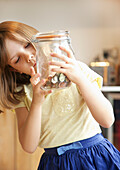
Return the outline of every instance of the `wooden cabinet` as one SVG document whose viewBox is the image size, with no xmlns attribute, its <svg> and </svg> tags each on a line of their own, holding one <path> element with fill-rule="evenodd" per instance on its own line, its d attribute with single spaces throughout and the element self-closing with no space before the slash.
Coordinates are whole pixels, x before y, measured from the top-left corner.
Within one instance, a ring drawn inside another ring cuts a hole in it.
<svg viewBox="0 0 120 170">
<path fill-rule="evenodd" d="M 15 132 L 15 123 L 14 125 L 15 118 L 14 114 L 10 112 L 10 113 L 6 111 L 5 112 L 0 114 L 0 170 L 13 170 L 14 168 L 15 152 L 15 147 L 14 149 L 15 144 L 15 140 L 14 136 Z"/>
<path fill-rule="evenodd" d="M 36 153 L 30 154 L 26 153 L 22 148 L 19 142 L 18 137 L 17 125 L 16 116 L 14 112 L 6 110 L 5 109 L 3 114 L 2 112 L 0 115 L 0 170 L 37 170 L 37 169 L 42 152 L 43 154 L 43 149 L 37 148 L 38 149 L 34 152 Z"/>
</svg>

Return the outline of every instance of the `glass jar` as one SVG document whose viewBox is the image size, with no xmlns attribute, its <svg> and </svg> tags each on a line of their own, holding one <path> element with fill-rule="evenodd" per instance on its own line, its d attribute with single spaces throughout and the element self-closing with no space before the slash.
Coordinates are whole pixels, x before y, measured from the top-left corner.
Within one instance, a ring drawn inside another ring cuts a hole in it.
<svg viewBox="0 0 120 170">
<path fill-rule="evenodd" d="M 49 54 L 54 52 L 60 55 L 64 55 L 67 56 L 67 54 L 59 48 L 59 46 L 63 46 L 64 47 L 71 52 L 73 56 L 73 52 L 70 41 L 69 33 L 68 31 L 60 30 L 59 31 L 55 31 L 43 33 L 37 33 L 37 34 L 33 36 L 32 41 L 34 44 L 36 48 L 36 56 L 37 72 L 41 74 L 41 79 L 47 79 L 46 84 L 41 88 L 45 90 L 47 89 L 51 89 L 56 88 L 54 89 L 63 88 L 70 86 L 71 82 L 67 77 L 67 76 L 61 73 L 56 73 L 49 71 L 54 67 L 59 67 L 57 66 L 51 66 L 49 65 L 49 61 L 54 61 L 65 62 L 56 57 L 53 57 Z"/>
</svg>

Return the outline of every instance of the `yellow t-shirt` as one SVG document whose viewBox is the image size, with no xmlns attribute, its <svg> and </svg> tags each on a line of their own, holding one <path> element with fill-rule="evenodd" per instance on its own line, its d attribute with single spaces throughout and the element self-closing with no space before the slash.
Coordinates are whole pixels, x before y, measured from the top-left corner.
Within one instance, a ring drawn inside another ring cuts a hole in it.
<svg viewBox="0 0 120 170">
<path fill-rule="evenodd" d="M 42 107 L 42 111 L 41 132 L 39 146 L 42 148 L 48 148 L 58 146 L 76 141 L 88 138 L 93 136 L 98 133 L 102 133 L 99 125 L 93 117 L 90 112 L 83 98 L 79 92 L 75 84 L 73 83 L 72 82 L 71 86 L 63 89 L 58 90 L 54 90 L 51 94 L 47 95 Z M 86 64 L 80 63 L 81 70 L 82 70 L 87 78 L 92 82 L 97 81 L 98 85 L 100 89 L 102 85 L 102 77 L 100 76 L 96 73 L 91 70 Z M 24 88 L 26 95 L 23 102 L 22 102 L 16 107 L 27 107 L 28 111 L 29 111 L 32 99 L 32 97 L 33 93 L 31 84 L 27 86 L 25 84 Z"/>
</svg>

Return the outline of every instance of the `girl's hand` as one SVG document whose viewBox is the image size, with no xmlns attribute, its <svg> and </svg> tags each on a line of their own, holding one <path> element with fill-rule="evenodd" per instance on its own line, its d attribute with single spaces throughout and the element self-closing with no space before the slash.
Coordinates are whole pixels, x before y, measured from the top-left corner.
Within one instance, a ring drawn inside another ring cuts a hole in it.
<svg viewBox="0 0 120 170">
<path fill-rule="evenodd" d="M 59 67 L 52 68 L 51 71 L 56 72 L 64 73 L 68 78 L 68 79 L 77 84 L 78 82 L 78 81 L 82 75 L 81 75 L 82 73 L 79 65 L 78 62 L 70 51 L 69 51 L 63 47 L 60 46 L 59 48 L 67 54 L 67 56 L 61 55 L 56 54 L 58 53 L 52 53 L 51 55 L 52 57 L 56 57 L 64 61 L 65 62 L 53 61 L 49 62 L 50 65 L 58 66 Z"/>
<path fill-rule="evenodd" d="M 30 81 L 33 87 L 33 101 L 35 104 L 39 104 L 39 105 L 43 103 L 45 99 L 45 96 L 52 92 L 52 90 L 47 90 L 49 91 L 45 90 L 47 91 L 42 90 L 42 88 L 41 88 L 46 82 L 46 80 L 45 79 L 41 80 L 40 79 L 40 74 L 39 73 L 35 73 L 35 71 L 33 67 L 31 67 L 31 76 Z"/>
</svg>

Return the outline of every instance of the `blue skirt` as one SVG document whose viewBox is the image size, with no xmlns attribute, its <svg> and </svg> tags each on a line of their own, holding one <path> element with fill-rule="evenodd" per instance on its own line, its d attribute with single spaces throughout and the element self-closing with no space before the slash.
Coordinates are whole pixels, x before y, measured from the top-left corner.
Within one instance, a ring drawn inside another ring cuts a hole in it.
<svg viewBox="0 0 120 170">
<path fill-rule="evenodd" d="M 98 134 L 90 138 L 72 143 L 65 145 L 57 147 L 51 148 L 46 148 L 45 151 L 42 156 L 40 162 L 38 169 L 39 170 L 120 170 L 120 152 L 106 139 L 101 135 L 103 134 Z"/>
</svg>

